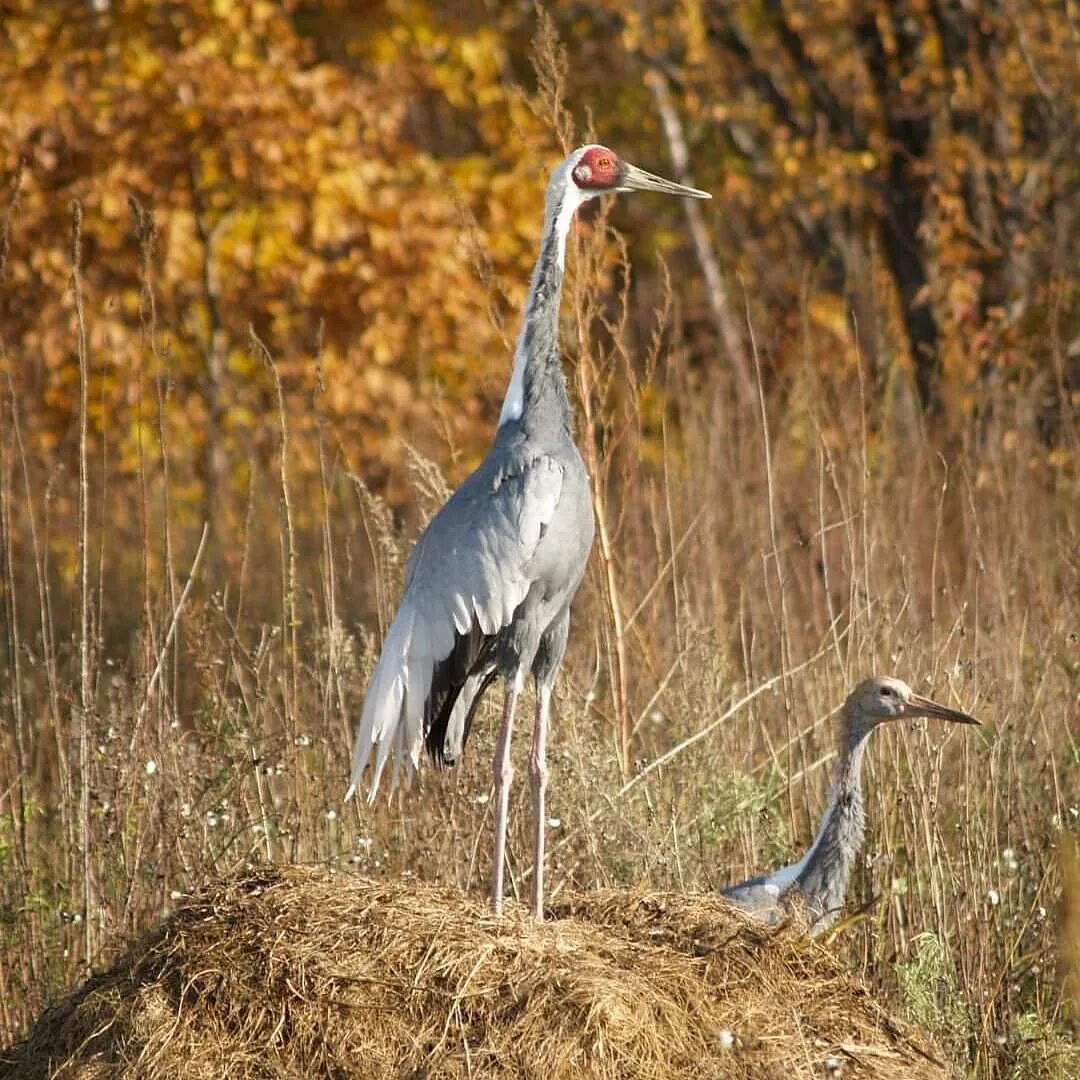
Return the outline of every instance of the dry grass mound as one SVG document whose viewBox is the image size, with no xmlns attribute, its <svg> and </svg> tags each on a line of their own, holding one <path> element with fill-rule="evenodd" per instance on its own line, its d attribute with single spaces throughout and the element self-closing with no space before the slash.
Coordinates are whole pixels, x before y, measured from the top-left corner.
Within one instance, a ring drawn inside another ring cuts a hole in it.
<svg viewBox="0 0 1080 1080">
<path fill-rule="evenodd" d="M 576 898 L 553 911 L 557 917 L 539 927 L 515 904 L 503 919 L 488 915 L 481 901 L 447 889 L 412 883 L 375 883 L 318 869 L 272 867 L 211 886 L 178 909 L 109 971 L 96 977 L 42 1016 L 24 1043 L 0 1054 L 0 1078 L 76 1078 L 363 1077 L 755 1077 L 945 1077 L 937 1052 L 890 1017 L 832 956 L 791 929 L 761 929 L 718 899 L 604 892 Z"/>
</svg>

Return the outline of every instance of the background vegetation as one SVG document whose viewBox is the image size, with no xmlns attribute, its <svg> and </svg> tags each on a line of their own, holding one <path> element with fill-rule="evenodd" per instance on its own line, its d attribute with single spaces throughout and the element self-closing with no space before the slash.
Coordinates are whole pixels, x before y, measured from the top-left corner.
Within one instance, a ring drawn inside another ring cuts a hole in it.
<svg viewBox="0 0 1080 1080">
<path fill-rule="evenodd" d="M 941 1040 L 961 1072 L 987 1077 L 1072 1076 L 1080 1069 L 1062 956 L 1076 953 L 1076 872 L 1061 851 L 1080 828 L 1080 537 L 1075 10 L 1039 0 L 849 0 L 574 4 L 379 2 L 177 4 L 14 0 L 0 24 L 0 166 L 7 190 L 0 243 L 0 1041 L 16 1040 L 41 1007 L 205 879 L 255 860 L 301 860 L 478 885 L 487 876 L 489 717 L 457 772 L 424 771 L 406 791 L 373 807 L 340 805 L 352 728 L 415 530 L 483 455 L 495 424 L 539 224 L 545 172 L 572 143 L 595 135 L 645 168 L 693 180 L 716 196 L 704 209 L 637 196 L 584 215 L 571 244 L 564 339 L 600 527 L 558 699 L 551 809 L 553 890 L 644 882 L 674 889 L 711 888 L 791 856 L 811 835 L 829 781 L 832 711 L 859 677 L 889 671 L 983 719 L 980 731 L 905 726 L 879 733 L 871 755 L 870 842 L 835 949 Z M 528 872 L 527 800 L 519 790 L 512 818 L 512 881 L 523 891 Z"/>
</svg>

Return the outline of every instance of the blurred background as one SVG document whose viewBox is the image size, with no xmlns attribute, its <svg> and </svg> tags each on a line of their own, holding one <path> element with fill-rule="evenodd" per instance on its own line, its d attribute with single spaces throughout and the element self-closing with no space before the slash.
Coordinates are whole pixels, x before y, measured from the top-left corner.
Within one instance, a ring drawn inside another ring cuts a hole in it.
<svg viewBox="0 0 1080 1080">
<path fill-rule="evenodd" d="M 928 723 L 878 733 L 870 754 L 870 839 L 850 910 L 833 943 L 892 1005 L 937 1035 L 959 1072 L 988 1077 L 1077 1076 L 1080 885 L 1063 843 L 1080 828 L 1080 567 L 1077 67 L 1080 21 L 1075 5 L 1034 0 L 664 0 L 572 2 L 50 2 L 14 1 L 0 8 L 0 628 L 0 1041 L 16 1040 L 40 1009 L 208 878 L 261 859 L 316 861 L 373 875 L 410 873 L 476 888 L 485 878 L 490 717 L 458 771 L 428 771 L 377 808 L 341 806 L 352 728 L 415 532 L 483 455 L 494 431 L 540 226 L 546 173 L 572 145 L 596 138 L 639 166 L 712 191 L 703 206 L 640 197 L 586 209 L 571 241 L 562 334 L 583 452 L 594 479 L 598 542 L 577 607 L 554 735 L 551 881 L 557 891 L 609 883 L 712 889 L 790 857 L 807 844 L 825 801 L 833 754 L 833 712 L 858 678 L 888 672 L 984 721 L 983 730 L 945 732 Z M 514 797 L 514 887 L 528 888 L 527 797 Z M 713 725 L 661 767 L 644 768 Z"/>
</svg>

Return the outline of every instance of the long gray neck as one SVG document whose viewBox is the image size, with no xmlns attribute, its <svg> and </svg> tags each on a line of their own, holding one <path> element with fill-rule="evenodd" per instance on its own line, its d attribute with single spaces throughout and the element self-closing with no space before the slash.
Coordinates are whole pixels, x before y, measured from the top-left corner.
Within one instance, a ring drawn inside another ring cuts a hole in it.
<svg viewBox="0 0 1080 1080">
<path fill-rule="evenodd" d="M 861 773 L 867 738 L 871 729 L 855 730 L 841 761 L 837 777 L 830 795 L 829 806 L 810 853 L 794 883 L 802 895 L 808 916 L 818 931 L 822 930 L 833 922 L 843 905 L 850 877 L 865 837 L 865 814 L 861 782 Z"/>
<path fill-rule="evenodd" d="M 567 232 L 580 201 L 572 191 L 553 185 L 546 200 L 545 226 L 538 259 L 533 270 L 520 333 L 515 350 L 513 372 L 500 415 L 500 426 L 518 420 L 529 433 L 557 427 L 570 431 L 571 411 L 562 364 L 558 330 Z"/>
</svg>

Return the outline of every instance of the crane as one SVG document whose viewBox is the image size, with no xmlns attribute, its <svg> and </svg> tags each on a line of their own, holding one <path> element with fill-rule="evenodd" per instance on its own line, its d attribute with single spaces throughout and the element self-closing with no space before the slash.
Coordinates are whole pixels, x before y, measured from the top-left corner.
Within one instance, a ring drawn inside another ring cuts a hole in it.
<svg viewBox="0 0 1080 1080">
<path fill-rule="evenodd" d="M 536 919 L 542 919 L 548 722 L 554 681 L 566 648 L 572 599 L 582 579 L 593 540 L 594 521 L 587 473 L 571 434 L 572 418 L 559 345 L 559 313 L 567 236 L 575 213 L 585 202 L 605 194 L 647 191 L 682 197 L 711 198 L 705 192 L 644 172 L 602 145 L 577 147 L 553 170 L 546 190 L 544 224 L 495 439 L 485 458 L 432 519 L 410 555 L 402 598 L 369 681 L 358 727 L 346 800 L 354 794 L 374 754 L 368 798 L 373 802 L 388 759 L 393 756 L 392 788 L 404 760 L 417 769 L 423 746 L 437 764 L 454 764 L 463 753 L 479 701 L 497 674 L 506 683 L 494 759 L 494 838 L 490 896 L 493 912 L 501 914 L 509 795 L 513 774 L 510 751 L 515 705 L 531 672 L 537 691 L 530 769 L 534 821 L 531 908 Z"/>
<path fill-rule="evenodd" d="M 914 692 L 905 682 L 893 677 L 875 677 L 861 682 L 847 698 L 841 712 L 838 770 L 821 823 L 809 849 L 797 862 L 724 889 L 721 893 L 736 905 L 768 922 L 776 922 L 790 898 L 800 899 L 814 935 L 822 933 L 832 925 L 843 904 L 851 872 L 865 836 L 865 813 L 861 782 L 861 770 L 868 737 L 882 723 L 903 718 L 930 717 L 961 724 L 979 724 L 972 716 L 946 707 Z"/>
</svg>

